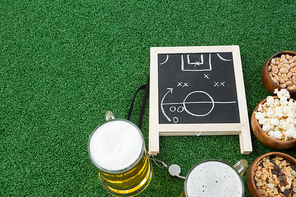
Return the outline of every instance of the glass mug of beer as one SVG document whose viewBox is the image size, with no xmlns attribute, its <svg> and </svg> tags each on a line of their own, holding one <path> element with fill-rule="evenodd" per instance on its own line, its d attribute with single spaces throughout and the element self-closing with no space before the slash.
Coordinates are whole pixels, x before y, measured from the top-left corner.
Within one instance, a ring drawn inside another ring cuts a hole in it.
<svg viewBox="0 0 296 197">
<path fill-rule="evenodd" d="M 224 197 L 222 196 L 240 197 L 244 197 L 245 190 L 243 181 L 241 177 L 245 172 L 248 166 L 247 160 L 242 159 L 233 166 L 232 166 L 225 162 L 218 160 L 206 160 L 199 163 L 192 167 L 188 173 L 185 179 L 184 185 L 184 189 L 180 196 L 181 197 L 206 197 L 217 196 Z"/>
<path fill-rule="evenodd" d="M 106 112 L 106 122 L 97 127 L 92 133 L 89 138 L 88 145 L 88 152 L 91 159 L 94 164 L 98 169 L 99 180 L 106 191 L 115 196 L 134 196 L 142 192 L 148 185 L 152 177 L 152 166 L 148 154 L 145 149 L 144 138 L 139 128 L 130 121 L 122 119 L 115 119 L 111 111 Z"/>
</svg>

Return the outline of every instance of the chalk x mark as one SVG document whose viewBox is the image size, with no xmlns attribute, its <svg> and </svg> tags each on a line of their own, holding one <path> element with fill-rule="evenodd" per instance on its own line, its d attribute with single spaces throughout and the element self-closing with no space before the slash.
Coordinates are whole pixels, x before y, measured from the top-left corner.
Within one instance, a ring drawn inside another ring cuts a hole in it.
<svg viewBox="0 0 296 197">
<path fill-rule="evenodd" d="M 225 82 L 218 82 L 214 81 L 214 86 L 212 87 L 219 87 L 224 86 L 225 88 Z"/>
</svg>

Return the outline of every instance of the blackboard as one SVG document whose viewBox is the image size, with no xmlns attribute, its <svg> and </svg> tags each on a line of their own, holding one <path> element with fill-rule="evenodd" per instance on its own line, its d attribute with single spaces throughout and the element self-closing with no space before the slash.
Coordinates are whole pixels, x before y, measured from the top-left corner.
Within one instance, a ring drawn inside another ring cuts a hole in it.
<svg viewBox="0 0 296 197">
<path fill-rule="evenodd" d="M 158 54 L 158 73 L 159 109 L 159 124 L 202 123 L 238 123 L 240 122 L 238 110 L 238 105 L 236 87 L 234 73 L 232 53 L 231 52 L 225 53 L 189 53 L 167 54 Z"/>
<path fill-rule="evenodd" d="M 234 46 L 173 47 L 152 47 L 150 50 L 150 84 L 149 125 L 149 152 L 155 156 L 159 151 L 159 136 L 212 135 L 239 135 L 241 154 L 249 154 L 252 150 L 249 122 L 247 108 L 239 46 Z"/>
</svg>

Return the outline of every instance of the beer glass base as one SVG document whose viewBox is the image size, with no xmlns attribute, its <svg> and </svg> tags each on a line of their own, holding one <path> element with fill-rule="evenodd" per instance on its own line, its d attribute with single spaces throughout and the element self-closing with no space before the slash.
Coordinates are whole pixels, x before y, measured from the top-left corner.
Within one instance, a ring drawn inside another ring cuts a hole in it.
<svg viewBox="0 0 296 197">
<path fill-rule="evenodd" d="M 152 177 L 152 171 L 153 173 L 152 166 L 152 165 L 149 159 L 148 158 L 148 163 L 149 169 L 145 177 L 141 182 L 141 183 L 132 188 L 128 189 L 120 190 L 122 189 L 116 189 L 109 186 L 105 184 L 100 175 L 99 173 L 99 179 L 104 189 L 109 193 L 114 196 L 121 197 L 130 197 L 135 196 L 139 194 L 146 189 L 150 182 Z"/>
</svg>

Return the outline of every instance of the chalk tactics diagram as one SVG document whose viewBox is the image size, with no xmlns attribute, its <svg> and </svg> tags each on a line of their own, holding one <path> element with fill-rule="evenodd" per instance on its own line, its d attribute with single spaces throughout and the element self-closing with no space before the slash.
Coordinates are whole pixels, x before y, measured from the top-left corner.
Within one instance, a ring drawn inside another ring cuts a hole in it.
<svg viewBox="0 0 296 197">
<path fill-rule="evenodd" d="M 173 94 L 173 88 L 167 88 L 168 91 L 166 93 L 162 98 L 160 105 L 163 116 L 168 120 L 166 121 L 177 123 L 179 122 L 179 119 L 176 115 L 172 118 L 169 117 L 165 111 L 164 106 L 169 106 L 169 111 L 172 113 L 176 112 L 179 113 L 185 112 L 190 115 L 193 116 L 197 117 L 201 117 L 209 115 L 214 109 L 216 104 L 233 104 L 237 102 L 235 101 L 215 101 L 212 97 L 211 95 L 204 91 L 195 91 L 191 92 L 185 96 L 184 100 L 180 102 L 165 102 L 165 99 L 169 94 Z M 202 105 L 204 106 L 202 108 L 198 107 L 195 106 Z"/>
<path fill-rule="evenodd" d="M 179 117 L 183 112 L 190 116 L 200 118 L 205 117 L 212 113 L 217 105 L 230 105 L 237 104 L 236 98 L 233 98 L 233 100 L 223 100 L 215 98 L 207 91 L 202 90 L 196 88 L 196 84 L 191 84 L 185 79 L 182 81 L 178 81 L 175 89 L 188 88 L 188 92 L 183 92 L 184 95 L 172 96 L 175 92 L 173 86 L 169 87 L 166 87 L 166 91 L 161 96 L 160 105 L 161 113 L 169 123 L 179 123 Z M 224 62 L 230 62 L 231 64 L 232 59 L 228 57 L 226 58 L 221 54 L 217 53 L 211 54 L 212 53 L 205 54 L 199 53 L 194 54 L 179 54 L 180 58 L 180 71 L 185 73 L 190 72 L 196 72 L 201 73 L 203 80 L 212 82 L 212 89 L 227 88 L 227 82 L 223 81 L 221 77 L 217 80 L 212 78 L 211 72 L 213 71 L 213 67 L 220 65 L 213 65 L 213 58 L 216 57 L 215 63 L 217 64 L 217 60 Z M 159 66 L 166 66 L 169 62 L 171 58 L 170 55 L 164 55 L 159 63 Z M 179 99 L 175 102 L 171 102 L 172 99 L 166 99 L 171 97 Z"/>
<path fill-rule="evenodd" d="M 197 72 L 206 71 L 211 71 L 212 69 L 211 54 L 203 55 L 205 54 L 182 54 L 181 57 L 181 70 L 184 71 L 199 71 Z M 219 53 L 216 53 L 217 56 L 223 61 L 232 61 L 231 59 L 227 59 L 222 57 Z M 164 65 L 168 62 L 169 58 L 170 55 L 166 55 L 166 57 L 164 61 L 160 63 L 160 65 Z"/>
<path fill-rule="evenodd" d="M 201 54 L 187 54 L 181 56 L 181 70 L 184 71 L 199 71 L 197 72 L 206 71 L 210 71 L 212 70 L 211 55 L 212 54 L 208 54 L 208 56 Z"/>
<path fill-rule="evenodd" d="M 240 150 L 241 154 L 248 154 L 252 152 L 252 144 L 249 123 L 243 76 L 239 46 L 235 45 L 229 46 L 200 46 L 178 47 L 150 47 L 150 53 L 149 120 L 149 153 L 156 156 L 159 152 L 160 143 L 159 136 L 191 136 L 238 135 L 240 144 Z"/>
</svg>

